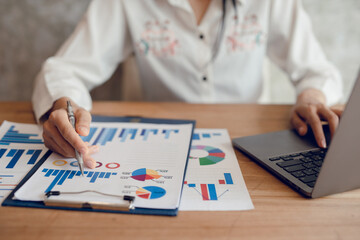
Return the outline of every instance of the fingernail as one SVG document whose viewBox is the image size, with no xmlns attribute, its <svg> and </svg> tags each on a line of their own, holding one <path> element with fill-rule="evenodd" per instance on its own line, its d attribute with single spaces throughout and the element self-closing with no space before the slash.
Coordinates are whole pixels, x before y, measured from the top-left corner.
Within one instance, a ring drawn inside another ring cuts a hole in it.
<svg viewBox="0 0 360 240">
<path fill-rule="evenodd" d="M 85 162 L 86 166 L 90 168 L 90 169 L 94 169 L 96 164 L 95 162 L 90 160 L 86 160 Z"/>
<path fill-rule="evenodd" d="M 80 130 L 81 135 L 87 136 L 89 133 L 89 129 L 85 127 L 79 127 L 79 132 Z"/>
<path fill-rule="evenodd" d="M 322 143 L 322 147 L 325 148 L 326 148 L 326 143 L 325 139 L 323 139 L 321 145 Z"/>
<path fill-rule="evenodd" d="M 305 129 L 303 128 L 305 127 L 300 127 L 299 126 L 298 131 L 301 135 L 303 134 Z"/>
</svg>

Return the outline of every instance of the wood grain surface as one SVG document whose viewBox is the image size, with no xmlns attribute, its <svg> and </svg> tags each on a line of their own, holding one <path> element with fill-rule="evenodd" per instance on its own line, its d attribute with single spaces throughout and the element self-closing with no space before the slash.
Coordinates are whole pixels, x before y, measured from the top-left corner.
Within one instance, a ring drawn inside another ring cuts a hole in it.
<svg viewBox="0 0 360 240">
<path fill-rule="evenodd" d="M 156 240 L 165 239 L 214 239 L 218 240 L 233 239 L 324 239 L 328 240 L 337 239 L 360 239 L 360 189 L 313 200 L 305 199 L 236 150 L 237 156 L 245 181 L 256 209 L 250 211 L 210 212 L 179 212 L 178 217 L 150 216 L 84 212 L 8 207 L 0 207 L 0 240 L 17 239 L 128 239 Z M 197 121 L 197 128 L 227 128 L 232 138 L 268 132 L 290 128 L 288 117 L 290 106 L 284 105 L 243 105 L 237 104 L 223 105 L 210 105 L 175 103 L 153 103 L 95 102 L 92 114 L 124 116 L 137 116 L 163 118 L 193 119 Z M 18 122 L 35 123 L 30 102 L 0 102 L 0 121 L 6 120 Z"/>
</svg>

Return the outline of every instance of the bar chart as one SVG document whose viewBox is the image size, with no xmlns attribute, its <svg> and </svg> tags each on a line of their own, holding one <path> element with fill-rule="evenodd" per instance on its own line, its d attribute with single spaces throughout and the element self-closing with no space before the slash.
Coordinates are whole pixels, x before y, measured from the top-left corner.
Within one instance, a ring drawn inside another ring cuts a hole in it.
<svg viewBox="0 0 360 240">
<path fill-rule="evenodd" d="M 194 133 L 193 136 L 192 140 L 210 139 L 214 137 L 221 136 L 223 135 L 220 133 Z"/>
<path fill-rule="evenodd" d="M 217 185 L 212 183 L 213 184 L 206 184 L 200 183 L 202 184 L 189 183 L 185 180 L 184 184 L 193 189 L 198 193 L 199 193 L 204 201 L 207 201 L 211 200 L 215 201 L 219 199 L 224 194 L 229 191 L 227 188 L 222 194 L 218 195 L 217 192 Z M 234 185 L 233 180 L 231 174 L 232 173 L 224 173 L 224 179 L 219 179 L 218 182 L 219 183 L 218 187 L 222 185 Z M 197 187 L 200 187 L 200 191 L 199 191 Z"/>
<path fill-rule="evenodd" d="M 58 185 L 62 185 L 65 181 L 73 179 L 76 176 L 80 176 L 81 172 L 78 170 L 67 170 L 51 169 L 45 168 L 41 171 L 44 173 L 44 177 L 54 177 L 54 178 L 50 185 L 46 188 L 45 193 L 51 191 L 54 187 Z M 88 171 L 84 171 L 84 173 L 85 177 L 90 179 L 89 183 L 94 183 L 99 179 L 108 179 L 112 176 L 117 175 L 117 173 L 115 172 L 106 172 Z"/>
<path fill-rule="evenodd" d="M 165 139 L 169 139 L 171 133 L 176 133 L 174 134 L 179 133 L 179 130 L 177 129 L 165 129 L 161 132 L 164 134 L 165 134 Z"/>
<path fill-rule="evenodd" d="M 120 138 L 120 142 L 125 142 L 137 139 L 144 141 L 148 141 L 151 136 L 155 136 L 160 137 L 164 139 L 168 139 L 174 134 L 179 133 L 179 129 L 167 129 L 145 128 L 105 128 L 91 127 L 88 136 L 81 136 L 82 140 L 88 142 L 92 145 L 96 145 L 98 144 L 103 146 L 110 142 L 116 141 L 115 140 Z M 117 138 L 114 137 L 117 136 Z"/>
<path fill-rule="evenodd" d="M 146 141 L 148 138 L 150 134 L 155 135 L 157 135 L 158 131 L 158 129 L 144 129 L 142 130 L 140 135 L 143 136 L 143 140 Z"/>
<path fill-rule="evenodd" d="M 9 193 L 9 192 L 13 190 L 17 184 L 17 180 L 13 174 L 0 174 L 0 203 Z"/>
<path fill-rule="evenodd" d="M 121 130 L 119 137 L 120 138 L 120 142 L 125 142 L 127 139 L 129 135 L 129 137 L 132 141 L 133 140 L 135 139 L 136 134 L 138 130 L 139 129 L 133 128 L 125 128 Z"/>
<path fill-rule="evenodd" d="M 4 135 L 0 140 L 0 145 L 9 145 L 12 143 L 34 144 L 43 144 L 43 141 L 39 135 L 39 134 L 32 133 L 34 134 L 24 133 L 20 133 L 19 131 L 15 130 L 15 126 L 13 124 L 7 131 Z"/>
<path fill-rule="evenodd" d="M 92 145 L 96 145 L 99 144 L 103 146 L 106 145 L 107 142 L 109 142 L 113 141 L 113 139 L 117 130 L 117 128 L 102 128 L 99 134 L 95 140 Z"/>
<path fill-rule="evenodd" d="M 0 151 L 0 160 L 5 160 L 1 162 L 4 163 L 6 158 L 9 158 L 10 161 L 6 164 L 6 169 L 13 169 L 24 155 L 28 155 L 29 159 L 26 164 L 29 165 L 33 165 L 38 161 L 39 157 L 43 150 L 39 149 L 9 149 L 1 148 Z"/>
</svg>

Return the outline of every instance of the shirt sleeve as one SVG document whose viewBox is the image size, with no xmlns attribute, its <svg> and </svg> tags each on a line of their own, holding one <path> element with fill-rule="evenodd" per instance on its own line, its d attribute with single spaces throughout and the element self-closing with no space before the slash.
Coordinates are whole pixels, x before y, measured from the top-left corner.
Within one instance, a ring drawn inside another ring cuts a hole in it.
<svg viewBox="0 0 360 240">
<path fill-rule="evenodd" d="M 309 17 L 304 10 L 300 0 L 273 0 L 270 15 L 268 43 L 267 53 L 270 59 L 289 75 L 290 79 L 295 86 L 297 95 L 306 89 L 310 88 L 314 88 L 323 92 L 326 97 L 327 105 L 332 105 L 340 101 L 342 97 L 343 91 L 342 79 L 336 67 L 327 60 L 317 40 L 314 35 Z"/>
<path fill-rule="evenodd" d="M 32 100 L 35 116 L 38 121 L 52 106 L 54 101 L 62 97 L 69 97 L 78 105 L 88 110 L 91 109 L 92 103 L 89 91 L 107 80 L 115 70 L 119 63 L 123 61 L 133 50 L 125 14 L 123 10 L 122 1 L 116 0 L 94 0 L 90 4 L 88 9 L 82 20 L 77 26 L 73 33 L 56 54 L 45 61 L 40 72 L 36 78 L 33 93 Z"/>
</svg>

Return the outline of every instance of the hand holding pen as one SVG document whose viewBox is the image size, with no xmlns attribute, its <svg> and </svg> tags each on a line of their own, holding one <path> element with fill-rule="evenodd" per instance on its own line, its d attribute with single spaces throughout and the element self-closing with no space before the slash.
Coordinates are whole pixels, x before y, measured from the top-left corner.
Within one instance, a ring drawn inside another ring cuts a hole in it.
<svg viewBox="0 0 360 240">
<path fill-rule="evenodd" d="M 73 128 L 76 129 L 75 124 L 75 118 L 72 106 L 70 101 L 68 99 L 67 101 L 67 112 L 69 120 Z M 78 163 L 79 168 L 81 172 L 82 176 L 84 176 L 84 166 L 82 154 L 80 153 L 75 149 L 75 157 Z"/>
<path fill-rule="evenodd" d="M 95 168 L 96 164 L 95 160 L 90 156 L 99 150 L 97 146 L 89 146 L 81 139 L 79 135 L 83 136 L 87 136 L 89 132 L 91 120 L 91 114 L 84 109 L 79 107 L 75 104 L 69 104 L 71 105 L 73 117 L 68 116 L 68 111 L 67 102 L 71 99 L 65 98 L 60 98 L 55 103 L 43 123 L 43 135 L 45 146 L 54 151 L 66 157 L 75 157 L 78 159 L 81 155 L 86 166 L 90 168 Z M 72 124 L 71 121 L 74 121 L 75 129 Z M 78 156 L 76 156 L 76 152 L 78 152 Z"/>
</svg>

